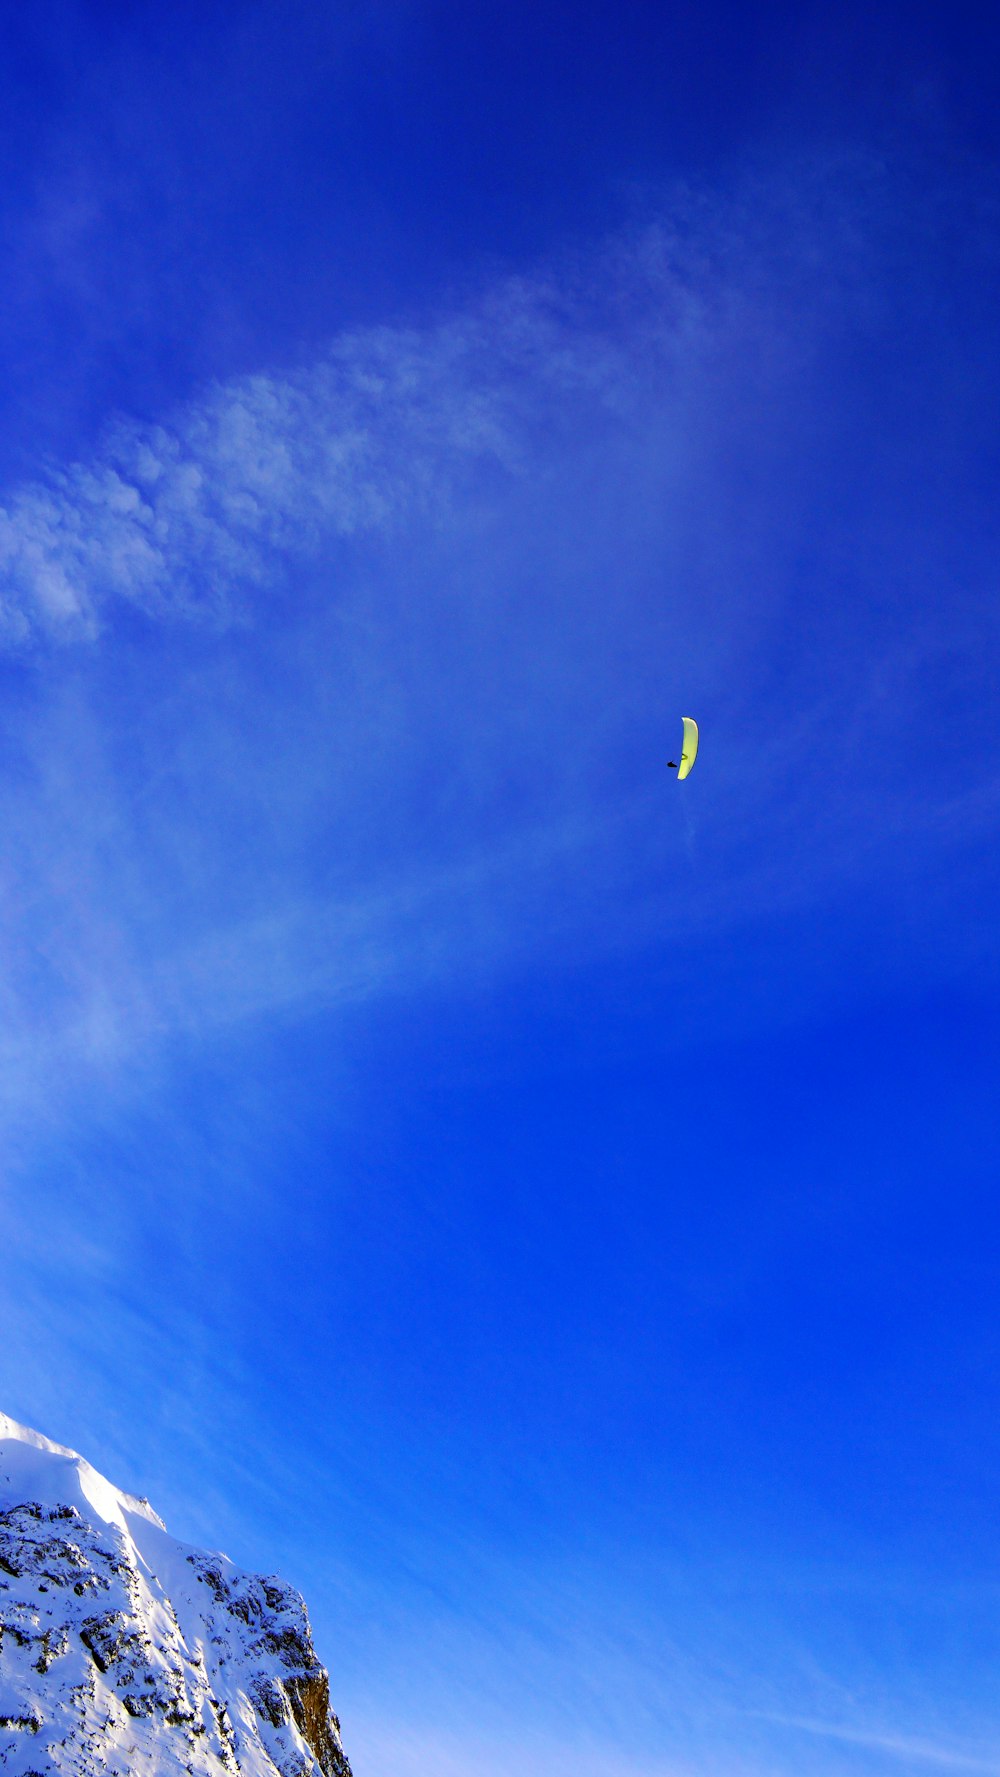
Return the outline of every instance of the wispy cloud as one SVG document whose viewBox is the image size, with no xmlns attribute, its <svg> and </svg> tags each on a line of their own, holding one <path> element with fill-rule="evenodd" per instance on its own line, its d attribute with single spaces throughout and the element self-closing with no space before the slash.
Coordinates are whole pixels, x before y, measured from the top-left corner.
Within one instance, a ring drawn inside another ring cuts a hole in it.
<svg viewBox="0 0 1000 1777">
<path fill-rule="evenodd" d="M 121 422 L 92 462 L 65 466 L 11 493 L 0 516 L 0 628 L 10 647 L 43 666 L 7 732 L 10 767 L 0 781 L 4 1095 L 33 1104 L 76 1065 L 111 1068 L 163 1032 L 200 1032 L 290 1010 L 342 1005 L 446 980 L 482 979 L 543 949 L 549 960 L 640 947 L 676 930 L 679 892 L 687 943 L 671 952 L 676 965 L 732 924 L 878 879 L 888 848 L 909 847 L 908 894 L 925 896 L 919 857 L 993 827 L 1000 791 L 988 761 L 932 797 L 907 774 L 869 789 L 880 748 L 918 705 L 935 628 L 880 678 L 868 635 L 842 643 L 838 608 L 820 688 L 806 678 L 791 708 L 770 709 L 768 651 L 798 592 L 796 552 L 812 546 L 812 508 L 793 475 L 802 427 L 816 427 L 814 367 L 827 351 L 827 332 L 880 287 L 886 179 L 867 162 L 754 183 L 711 204 L 686 193 L 654 221 L 425 326 L 353 332 L 299 371 L 263 373 L 211 389 L 160 426 Z M 663 816 L 663 772 L 675 714 L 693 695 L 710 708 L 700 831 Z M 165 667 L 164 642 L 228 626 L 227 648 Z M 192 620 L 144 645 L 115 627 L 123 611 Z M 49 649 L 104 634 L 105 648 Z"/>
</svg>

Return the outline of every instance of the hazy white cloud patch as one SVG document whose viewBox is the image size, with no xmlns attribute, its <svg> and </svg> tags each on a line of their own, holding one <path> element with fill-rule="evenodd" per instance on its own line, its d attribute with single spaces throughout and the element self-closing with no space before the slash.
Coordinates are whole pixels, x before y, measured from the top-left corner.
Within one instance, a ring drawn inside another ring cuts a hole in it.
<svg viewBox="0 0 1000 1777">
<path fill-rule="evenodd" d="M 464 476 L 486 465 L 509 475 L 520 472 L 539 403 L 613 399 L 627 377 L 627 356 L 596 336 L 583 337 L 544 286 L 511 285 L 479 310 L 422 332 L 383 328 L 340 338 L 323 360 L 294 375 L 253 375 L 210 391 L 167 425 L 118 427 L 99 460 L 52 471 L 45 481 L 14 491 L 0 511 L 0 585 L 3 589 L 1 634 L 16 644 L 36 631 L 68 640 L 96 635 L 114 601 L 124 600 L 148 612 L 232 618 L 239 601 L 282 576 L 283 563 L 318 553 L 326 540 L 390 531 L 409 515 L 442 512 Z"/>
<path fill-rule="evenodd" d="M 707 1766 L 674 1757 L 636 1759 L 598 1738 L 570 1733 L 560 1737 L 523 1733 L 516 1722 L 494 1737 L 443 1731 L 424 1725 L 361 1720 L 352 1723 L 352 1757 L 385 1777 L 420 1777 L 432 1770 L 437 1777 L 503 1777 L 514 1768 L 525 1777 L 707 1777 Z M 716 1764 L 713 1777 L 755 1777 L 750 1767 L 731 1759 L 722 1770 Z"/>
<path fill-rule="evenodd" d="M 536 474 L 595 424 L 644 425 L 664 404 L 673 411 L 678 441 L 692 430 L 692 405 L 717 406 L 731 349 L 743 357 L 736 381 L 800 364 L 804 342 L 844 291 L 872 273 L 857 245 L 886 200 L 877 166 L 830 161 L 799 170 L 798 182 L 753 180 L 723 201 L 680 193 L 661 217 L 548 272 L 504 282 L 475 303 L 423 328 L 381 326 L 341 335 L 319 360 L 293 372 L 252 374 L 209 390 L 160 424 L 119 423 L 93 461 L 60 466 L 8 494 L 0 507 L 0 638 L 15 646 L 37 635 L 66 639 L 94 637 L 119 601 L 152 612 L 232 621 L 286 576 L 291 562 L 316 557 L 332 540 L 390 533 L 415 513 L 442 517 L 476 476 Z M 713 362 L 707 381 L 692 388 L 690 372 Z M 806 329 L 790 319 L 797 303 L 810 311 Z"/>
</svg>

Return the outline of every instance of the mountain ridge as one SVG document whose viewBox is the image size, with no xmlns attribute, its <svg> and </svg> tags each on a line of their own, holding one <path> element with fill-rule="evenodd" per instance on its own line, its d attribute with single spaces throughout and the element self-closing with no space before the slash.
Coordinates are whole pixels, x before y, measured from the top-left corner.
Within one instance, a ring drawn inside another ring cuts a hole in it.
<svg viewBox="0 0 1000 1777">
<path fill-rule="evenodd" d="M 125 1777 L 352 1777 L 329 1698 L 328 1675 L 316 1656 L 304 1600 L 276 1577 L 247 1573 L 226 1557 L 177 1542 L 149 1503 L 114 1486 L 82 1456 L 0 1413 L 0 1762 L 7 1777 L 90 1777 L 97 1771 Z"/>
</svg>

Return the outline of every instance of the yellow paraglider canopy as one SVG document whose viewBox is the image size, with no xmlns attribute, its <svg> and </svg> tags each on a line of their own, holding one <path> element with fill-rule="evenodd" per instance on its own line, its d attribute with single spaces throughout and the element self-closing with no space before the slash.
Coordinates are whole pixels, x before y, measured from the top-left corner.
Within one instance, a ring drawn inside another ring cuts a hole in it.
<svg viewBox="0 0 1000 1777">
<path fill-rule="evenodd" d="M 678 770 L 678 780 L 683 779 L 688 776 L 694 764 L 697 755 L 699 739 L 698 725 L 692 717 L 683 716 L 683 743 Z"/>
</svg>

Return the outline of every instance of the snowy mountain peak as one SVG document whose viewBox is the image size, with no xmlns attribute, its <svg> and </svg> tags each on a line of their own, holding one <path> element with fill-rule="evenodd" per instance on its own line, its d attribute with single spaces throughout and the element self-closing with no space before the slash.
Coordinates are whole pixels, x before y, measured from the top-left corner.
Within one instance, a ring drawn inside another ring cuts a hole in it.
<svg viewBox="0 0 1000 1777">
<path fill-rule="evenodd" d="M 148 1503 L 114 1487 L 81 1456 L 0 1414 L 0 1763 L 8 1777 L 84 1777 L 98 1771 L 127 1777 L 351 1777 L 335 1715 L 330 1711 L 327 1675 L 316 1657 L 302 1597 L 276 1579 L 243 1573 L 223 1555 L 206 1553 L 175 1541 Z"/>
<path fill-rule="evenodd" d="M 161 1529 L 166 1528 L 147 1500 L 134 1497 L 114 1487 L 81 1456 L 0 1413 L 0 1502 L 19 1495 L 47 1504 L 74 1504 L 82 1511 L 127 1530 L 126 1514 L 143 1517 Z"/>
</svg>

